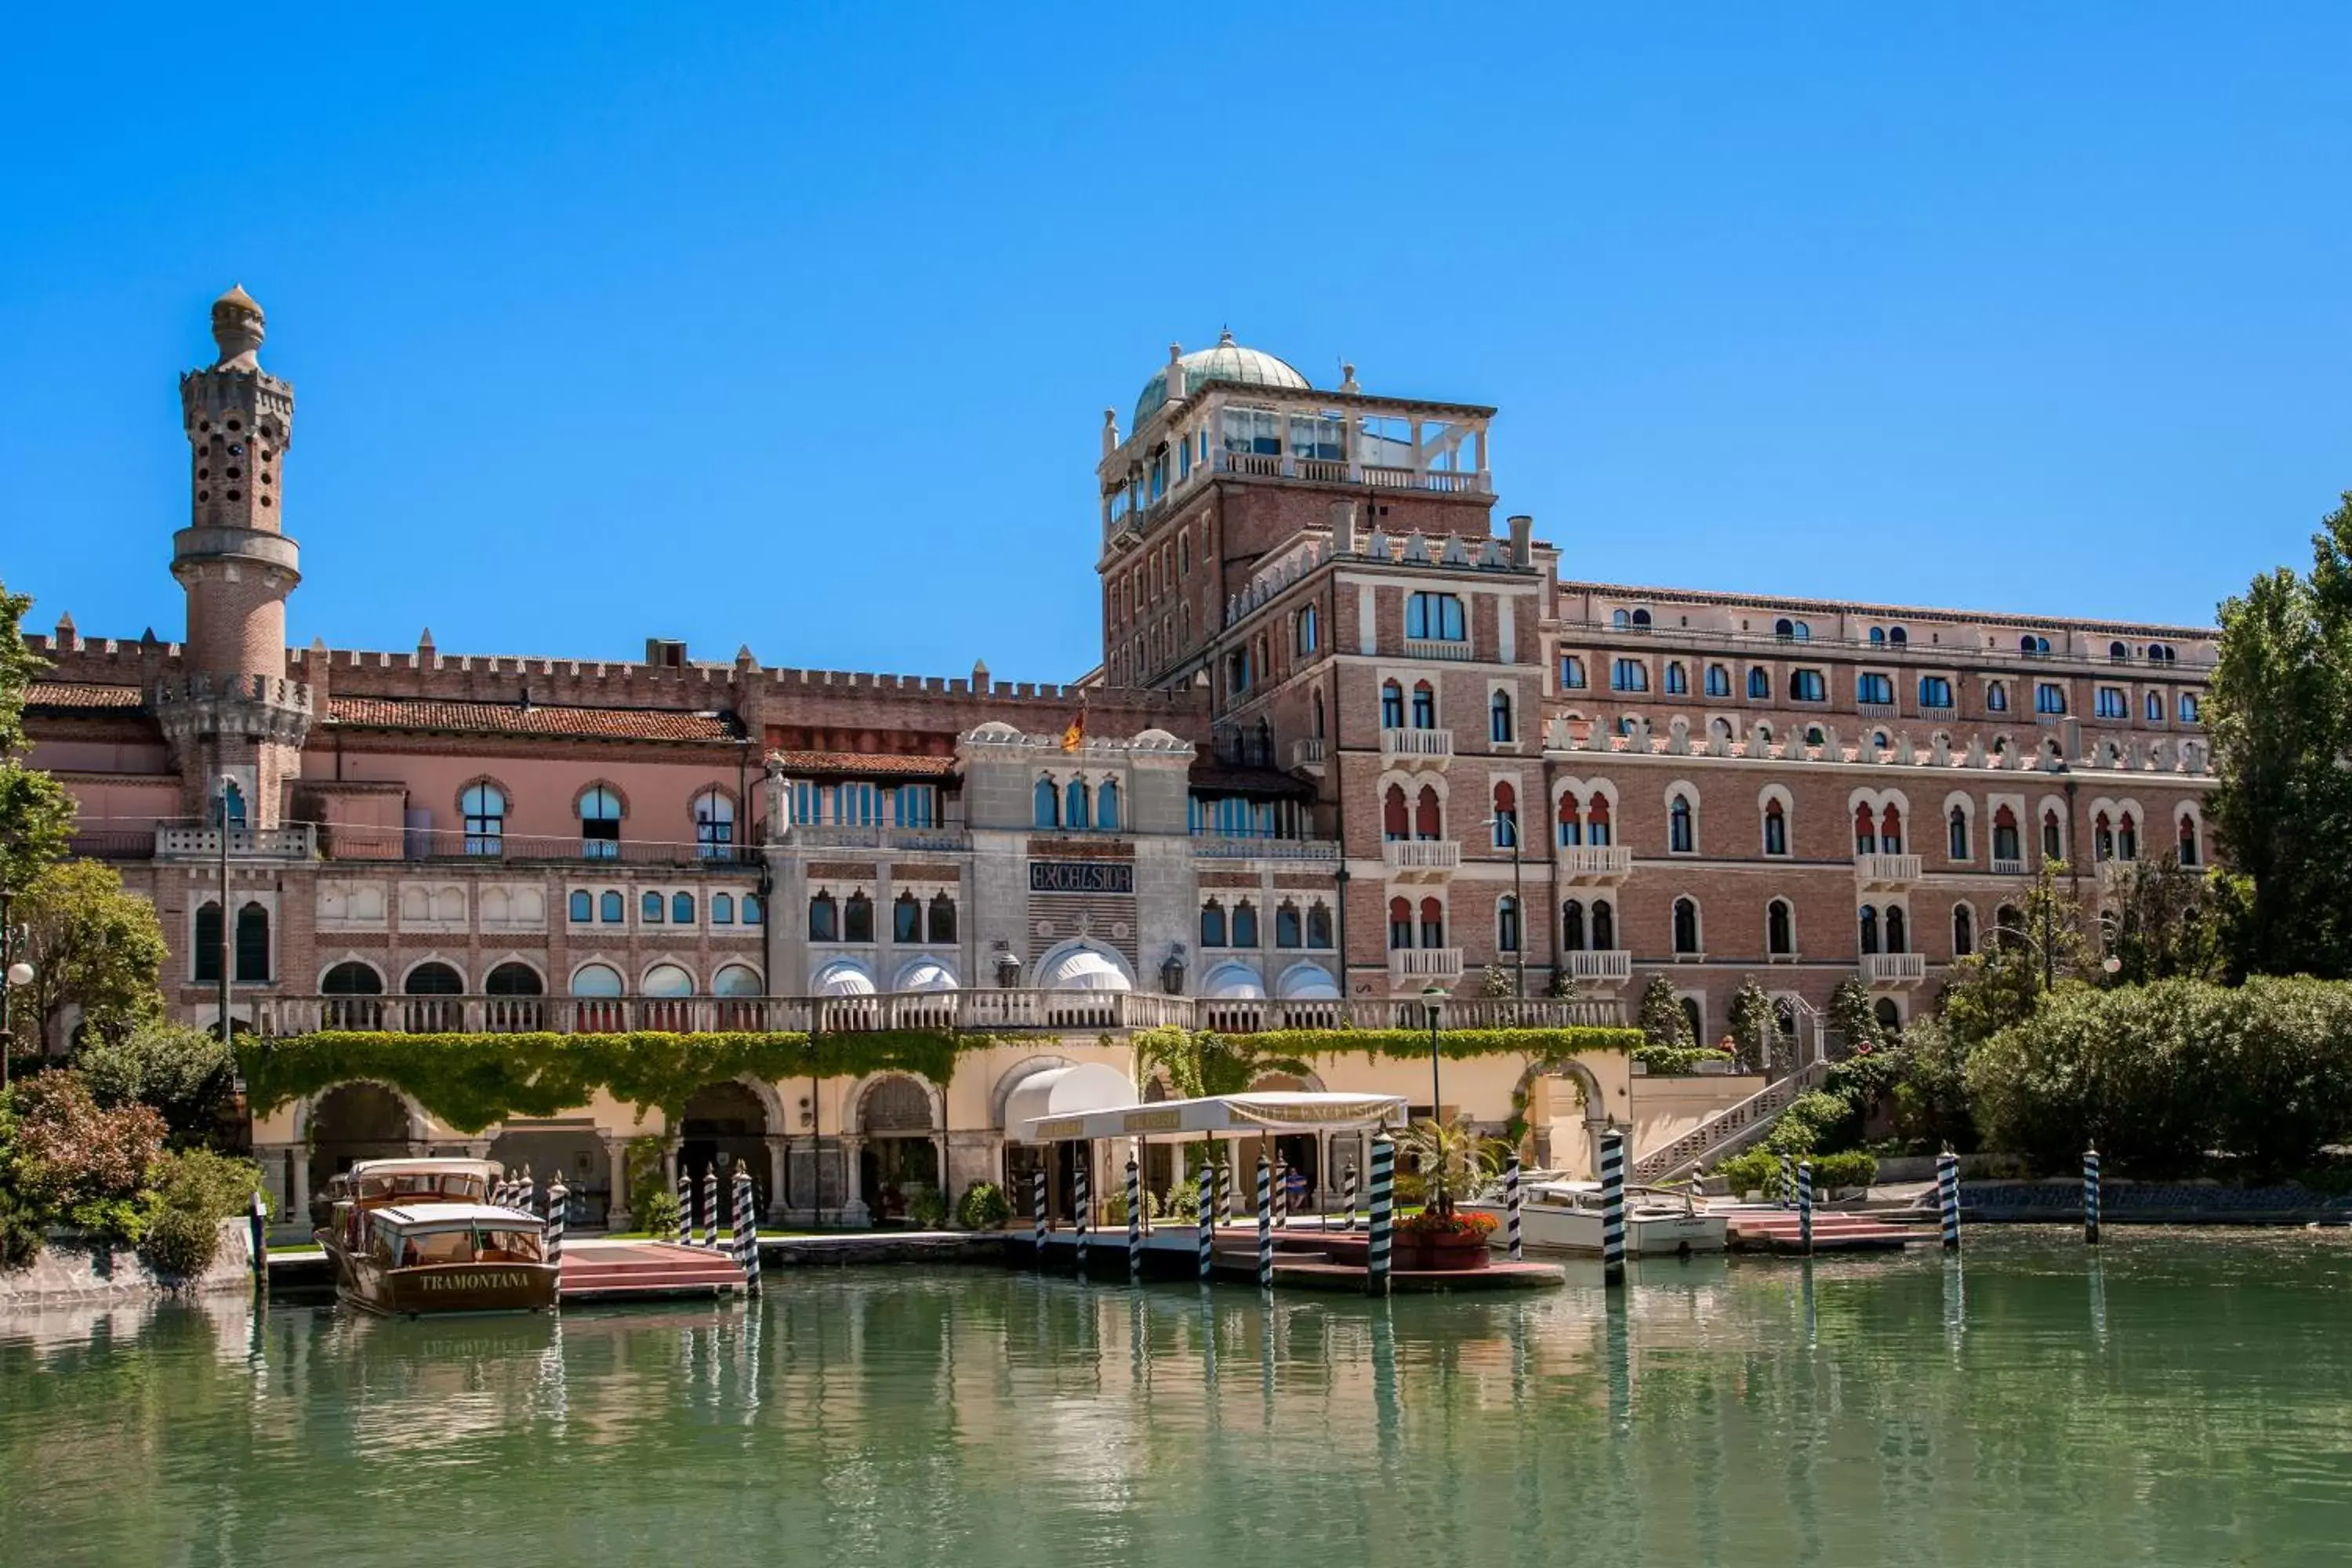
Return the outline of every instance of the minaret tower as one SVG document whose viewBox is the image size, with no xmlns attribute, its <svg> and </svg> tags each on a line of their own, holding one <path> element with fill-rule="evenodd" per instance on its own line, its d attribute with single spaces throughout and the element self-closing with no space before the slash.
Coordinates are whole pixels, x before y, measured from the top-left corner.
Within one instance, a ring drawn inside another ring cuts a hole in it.
<svg viewBox="0 0 2352 1568">
<path fill-rule="evenodd" d="M 264 338 L 264 312 L 240 287 L 234 287 L 212 306 L 211 325 L 219 353 L 215 363 L 181 376 L 184 428 L 192 450 L 192 520 L 175 534 L 173 571 L 187 595 L 187 630 L 180 672 L 158 684 L 150 701 L 181 765 L 192 816 L 217 820 L 224 773 L 237 782 L 227 805 L 230 819 L 258 829 L 278 826 L 311 717 L 310 688 L 286 678 L 285 600 L 299 581 L 298 545 L 282 532 L 282 459 L 289 444 L 294 398 L 291 386 L 262 370 L 256 356 Z"/>
</svg>

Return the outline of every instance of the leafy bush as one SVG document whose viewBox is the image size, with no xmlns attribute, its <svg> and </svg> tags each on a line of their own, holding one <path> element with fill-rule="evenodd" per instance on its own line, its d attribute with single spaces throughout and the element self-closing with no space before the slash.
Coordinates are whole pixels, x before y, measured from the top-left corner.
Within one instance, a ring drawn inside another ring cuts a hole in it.
<svg viewBox="0 0 2352 1568">
<path fill-rule="evenodd" d="M 136 1239 L 139 1226 L 135 1200 L 163 1142 L 165 1121 L 154 1110 L 140 1104 L 100 1109 L 77 1073 L 48 1070 L 16 1085 L 13 1091 L 14 1133 L 5 1178 L 35 1221 L 58 1219 L 118 1239 Z"/>
<path fill-rule="evenodd" d="M 20 1206 L 9 1192 L 0 1189 L 0 1273 L 27 1267 L 37 1258 L 45 1239 L 43 1229 L 29 1211 Z"/>
<path fill-rule="evenodd" d="M 252 1194 L 264 1190 L 255 1163 L 199 1149 L 162 1153 L 150 1169 L 148 1197 L 158 1206 L 183 1210 L 212 1222 L 247 1215 Z"/>
<path fill-rule="evenodd" d="M 1003 1228 L 1013 1217 L 1012 1203 L 1003 1189 L 992 1182 L 975 1182 L 967 1188 L 957 1206 L 957 1223 L 965 1228 L 974 1230 L 994 1230 Z"/>
<path fill-rule="evenodd" d="M 216 1222 L 183 1208 L 164 1207 L 147 1217 L 138 1245 L 139 1255 L 156 1274 L 166 1279 L 185 1281 L 202 1275 L 216 1257 L 219 1237 Z"/>
<path fill-rule="evenodd" d="M 1777 1152 L 1753 1148 L 1718 1163 L 1709 1173 L 1725 1180 L 1734 1196 L 1758 1191 L 1769 1198 L 1782 1196 L 1781 1164 Z M 1792 1159 L 1808 1159 L 1812 1165 L 1817 1192 L 1829 1187 L 1864 1187 L 1875 1180 L 1877 1159 L 1864 1151 L 1852 1151 L 1818 1156 L 1792 1154 Z"/>
<path fill-rule="evenodd" d="M 1817 1091 L 1799 1097 L 1788 1106 L 1764 1142 L 1764 1148 L 1775 1155 L 1784 1152 L 1802 1156 L 1817 1151 L 1827 1152 L 1860 1141 L 1860 1119 L 1848 1100 L 1835 1094 Z"/>
<path fill-rule="evenodd" d="M 906 1216 L 910 1226 L 923 1230 L 935 1230 L 944 1226 L 948 1215 L 948 1206 L 944 1194 L 938 1189 L 927 1186 L 915 1189 L 909 1194 L 907 1205 Z"/>
<path fill-rule="evenodd" d="M 1498 1228 L 1496 1219 L 1490 1215 L 1449 1211 L 1442 1212 L 1432 1206 L 1395 1223 L 1397 1234 L 1409 1236 L 1452 1235 L 1491 1237 Z"/>
<path fill-rule="evenodd" d="M 664 1186 L 656 1188 L 646 1197 L 633 1205 L 633 1213 L 638 1227 L 655 1237 L 675 1237 L 681 1215 L 681 1206 L 675 1192 Z"/>
<path fill-rule="evenodd" d="M 1645 1066 L 1649 1073 L 1654 1076 L 1686 1076 L 1695 1072 L 1700 1064 L 1734 1061 L 1734 1053 L 1712 1047 L 1675 1046 L 1650 1041 L 1634 1048 L 1632 1059 Z"/>
<path fill-rule="evenodd" d="M 119 1039 L 100 1039 L 83 1048 L 75 1068 L 101 1108 L 145 1103 L 162 1114 L 173 1141 L 185 1142 L 203 1138 L 215 1131 L 233 1103 L 234 1061 L 229 1047 L 206 1030 L 163 1021 L 142 1023 Z"/>
<path fill-rule="evenodd" d="M 1392 1204 L 1399 1209 L 1425 1204 L 1428 1196 L 1428 1185 L 1424 1178 L 1417 1173 L 1398 1169 L 1393 1173 L 1391 1187 Z"/>
</svg>

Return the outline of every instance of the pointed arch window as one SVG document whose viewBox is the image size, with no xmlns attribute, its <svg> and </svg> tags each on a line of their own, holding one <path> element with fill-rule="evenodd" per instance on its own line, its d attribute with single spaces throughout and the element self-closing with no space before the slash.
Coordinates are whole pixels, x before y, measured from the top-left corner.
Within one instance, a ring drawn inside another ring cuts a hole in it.
<svg viewBox="0 0 2352 1568">
<path fill-rule="evenodd" d="M 1083 830 L 1088 827 L 1090 816 L 1088 792 L 1084 781 L 1073 778 L 1066 785 L 1064 794 L 1064 828 L 1071 830 Z"/>
<path fill-rule="evenodd" d="M 1882 809 L 1879 839 L 1881 852 L 1891 855 L 1903 854 L 1904 838 L 1900 813 L 1896 806 L 1889 805 Z"/>
<path fill-rule="evenodd" d="M 2116 837 L 2113 826 L 2106 813 L 2103 811 L 2095 815 L 2094 820 L 2094 857 L 2095 861 L 2104 862 L 2116 858 Z"/>
<path fill-rule="evenodd" d="M 1747 694 L 1750 700 L 1768 700 L 1772 693 L 1769 673 L 1761 667 L 1751 667 L 1748 672 L 1747 684 Z"/>
<path fill-rule="evenodd" d="M 1202 948 L 1223 948 L 1228 945 L 1226 913 L 1221 901 L 1213 899 L 1204 901 L 1201 910 L 1200 942 Z"/>
<path fill-rule="evenodd" d="M 1416 805 L 1414 817 L 1414 837 L 1423 840 L 1436 840 L 1444 837 L 1441 803 L 1433 786 L 1425 784 L 1421 791 Z"/>
<path fill-rule="evenodd" d="M 1496 909 L 1496 945 L 1498 952 L 1515 953 L 1521 950 L 1520 911 L 1517 900 L 1508 894 L 1498 899 Z"/>
<path fill-rule="evenodd" d="M 1878 912 L 1874 905 L 1863 905 L 1859 912 L 1859 937 L 1861 952 L 1865 955 L 1877 954 L 1880 950 L 1880 936 Z"/>
<path fill-rule="evenodd" d="M 1969 819 L 1966 812 L 1957 805 L 1951 807 L 1948 815 L 1948 857 L 1954 861 L 1965 861 L 1970 858 Z"/>
<path fill-rule="evenodd" d="M 1405 726 L 1404 699 L 1402 686 L 1395 679 L 1383 682 L 1381 692 L 1381 727 L 1389 729 L 1400 729 Z"/>
<path fill-rule="evenodd" d="M 1767 911 L 1768 952 L 1774 956 L 1794 956 L 1792 911 L 1786 900 L 1775 899 L 1769 902 Z"/>
<path fill-rule="evenodd" d="M 1311 949 L 1330 949 L 1333 945 L 1333 918 L 1329 906 L 1318 900 L 1308 907 L 1307 918 L 1307 946 Z"/>
<path fill-rule="evenodd" d="M 1391 951 L 1410 950 L 1412 945 L 1412 926 L 1411 906 L 1405 899 L 1399 897 L 1390 900 L 1388 927 L 1388 945 Z"/>
<path fill-rule="evenodd" d="M 2177 858 L 2181 866 L 2194 867 L 2200 863 L 2196 821 L 2191 816 L 2182 815 L 2178 826 L 2177 845 Z"/>
<path fill-rule="evenodd" d="M 1412 689 L 1411 713 L 1412 728 L 1419 730 L 1432 730 L 1436 727 L 1434 689 L 1426 681 L 1418 681 Z"/>
<path fill-rule="evenodd" d="M 1323 693 L 1318 689 L 1312 694 L 1311 719 L 1313 738 L 1321 739 L 1326 736 L 1326 712 Z"/>
<path fill-rule="evenodd" d="M 1059 794 L 1051 778 L 1040 778 L 1033 789 L 1033 825 L 1041 830 L 1059 826 Z"/>
<path fill-rule="evenodd" d="M 1878 847 L 1875 819 L 1868 805 L 1864 805 L 1856 806 L 1854 826 L 1854 848 L 1858 855 L 1876 854 Z"/>
<path fill-rule="evenodd" d="M 2134 814 L 2126 810 L 2119 815 L 2116 845 L 2117 858 L 2127 862 L 2138 859 L 2138 830 Z"/>
<path fill-rule="evenodd" d="M 223 914 L 218 901 L 208 901 L 199 906 L 195 913 L 194 926 L 194 978 L 199 982 L 217 982 L 221 975 L 223 932 Z"/>
<path fill-rule="evenodd" d="M 1276 946 L 1279 949 L 1297 949 L 1304 945 L 1300 912 L 1295 902 L 1286 900 L 1277 906 L 1275 915 Z"/>
<path fill-rule="evenodd" d="M 836 901 L 827 889 L 820 889 L 809 901 L 808 941 L 819 942 L 833 942 L 839 940 L 839 912 Z"/>
<path fill-rule="evenodd" d="M 1681 661 L 1676 660 L 1666 663 L 1664 677 L 1665 693 L 1669 695 L 1688 695 L 1688 682 L 1687 667 Z"/>
<path fill-rule="evenodd" d="M 1586 911 L 1580 900 L 1570 899 L 1563 903 L 1561 910 L 1561 944 L 1563 951 L 1578 952 L 1586 950 L 1587 935 Z"/>
<path fill-rule="evenodd" d="M 1402 787 L 1392 784 L 1386 791 L 1383 799 L 1383 837 L 1389 841 L 1402 841 L 1411 837 L 1410 812 Z"/>
<path fill-rule="evenodd" d="M 1559 800 L 1556 813 L 1558 844 L 1562 847 L 1575 847 L 1582 842 L 1582 826 L 1577 799 L 1572 792 L 1564 792 Z"/>
<path fill-rule="evenodd" d="M 1118 831 L 1120 824 L 1120 802 L 1118 786 L 1115 780 L 1105 780 L 1097 788 L 1096 801 L 1097 806 L 1096 824 L 1100 830 L 1108 832 Z"/>
<path fill-rule="evenodd" d="M 1953 951 L 1956 956 L 1968 956 L 1974 952 L 1974 931 L 1972 912 L 1967 904 L 1955 905 L 1952 913 L 1952 936 Z"/>
<path fill-rule="evenodd" d="M 899 943 L 919 943 L 921 940 L 921 906 L 911 891 L 901 891 L 892 902 L 892 942 Z"/>
<path fill-rule="evenodd" d="M 958 911 L 955 900 L 945 890 L 933 895 L 928 909 L 928 941 L 934 944 L 952 943 L 958 940 Z"/>
<path fill-rule="evenodd" d="M 1678 955 L 1695 955 L 1701 952 L 1699 915 L 1698 907 L 1694 900 L 1684 896 L 1675 900 L 1672 910 L 1674 951 Z"/>
<path fill-rule="evenodd" d="M 2063 833 L 2058 816 L 2054 809 L 2043 813 L 2042 833 L 2042 856 L 2047 859 L 2054 860 L 2062 858 L 2063 854 Z"/>
<path fill-rule="evenodd" d="M 1501 782 L 1495 785 L 1493 793 L 1492 844 L 1494 847 L 1505 849 L 1517 847 L 1518 840 L 1518 828 L 1515 790 L 1508 782 Z"/>
<path fill-rule="evenodd" d="M 2003 805 L 1996 813 L 1993 826 L 1991 854 L 1994 860 L 2014 862 L 2021 859 L 2019 826 L 2011 808 Z"/>
<path fill-rule="evenodd" d="M 1695 854 L 1695 822 L 1690 802 L 1686 796 L 1677 795 L 1669 806 L 1669 851 L 1677 854 Z"/>
<path fill-rule="evenodd" d="M 1884 913 L 1884 924 L 1886 951 L 1890 953 L 1902 953 L 1907 952 L 1907 923 L 1905 910 L 1898 905 L 1887 907 Z"/>
<path fill-rule="evenodd" d="M 1591 940 L 1594 951 L 1614 951 L 1617 945 L 1615 941 L 1613 907 L 1607 900 L 1595 900 L 1591 908 Z"/>
<path fill-rule="evenodd" d="M 1511 742 L 1515 739 L 1511 697 L 1506 690 L 1497 689 L 1490 696 L 1490 741 L 1498 743 Z"/>
<path fill-rule="evenodd" d="M 1728 698 L 1731 694 L 1731 682 L 1727 667 L 1719 663 L 1707 665 L 1705 684 L 1706 694 L 1711 698 Z"/>
<path fill-rule="evenodd" d="M 1257 948 L 1260 944 L 1258 914 L 1253 901 L 1244 899 L 1237 902 L 1233 911 L 1232 927 L 1232 945 L 1237 948 Z"/>
<path fill-rule="evenodd" d="M 1611 812 L 1607 797 L 1595 794 L 1585 814 L 1586 842 L 1596 847 L 1604 847 L 1612 843 Z"/>
<path fill-rule="evenodd" d="M 1423 899 L 1420 909 L 1420 945 L 1424 949 L 1439 949 L 1445 946 L 1444 913 L 1443 904 L 1437 899 L 1431 897 Z"/>
<path fill-rule="evenodd" d="M 1778 799 L 1767 803 L 1763 816 L 1763 851 L 1767 856 L 1782 857 L 1789 855 L 1786 816 Z"/>
<path fill-rule="evenodd" d="M 852 893 L 844 903 L 843 913 L 844 941 L 853 943 L 871 943 L 874 940 L 874 913 L 872 900 L 862 889 Z"/>
</svg>

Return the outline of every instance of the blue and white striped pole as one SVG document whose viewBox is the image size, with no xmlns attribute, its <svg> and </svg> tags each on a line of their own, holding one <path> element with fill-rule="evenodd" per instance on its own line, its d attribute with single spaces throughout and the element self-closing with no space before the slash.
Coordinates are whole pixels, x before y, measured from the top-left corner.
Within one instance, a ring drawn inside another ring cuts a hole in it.
<svg viewBox="0 0 2352 1568">
<path fill-rule="evenodd" d="M 1196 1234 L 1199 1279 L 1203 1284 L 1211 1283 L 1213 1276 L 1214 1196 L 1214 1173 L 1212 1167 L 1205 1165 L 1200 1170 L 1197 1184 L 1197 1218 Z"/>
<path fill-rule="evenodd" d="M 1273 1172 L 1275 1199 L 1274 1224 L 1277 1228 L 1286 1228 L 1289 1206 L 1288 1187 L 1288 1168 L 1286 1161 L 1276 1158 Z"/>
<path fill-rule="evenodd" d="M 1961 1225 L 1958 1186 L 1958 1157 L 1948 1149 L 1937 1156 L 1938 1203 L 1944 1248 L 1948 1251 L 1958 1250 L 1961 1244 Z"/>
<path fill-rule="evenodd" d="M 761 1263 L 758 1247 L 755 1188 L 748 1169 L 739 1165 L 734 1176 L 734 1241 L 736 1259 L 745 1277 L 747 1289 L 756 1293 L 760 1288 Z"/>
<path fill-rule="evenodd" d="M 2086 1244 L 2095 1246 L 2100 1242 L 2101 1180 L 2100 1157 L 2095 1147 L 2085 1149 L 2083 1165 L 2084 1236 Z"/>
<path fill-rule="evenodd" d="M 1351 1161 L 1345 1166 L 1343 1179 L 1344 1205 L 1344 1230 L 1351 1234 L 1357 1229 L 1358 1190 L 1358 1175 L 1355 1163 Z"/>
<path fill-rule="evenodd" d="M 1087 1277 L 1087 1258 L 1091 1214 L 1090 1173 L 1091 1148 L 1081 1157 L 1075 1172 L 1075 1226 L 1074 1240 L 1076 1275 L 1082 1280 Z"/>
<path fill-rule="evenodd" d="M 1780 1156 L 1780 1185 L 1778 1205 L 1783 1209 L 1795 1207 L 1797 1184 L 1794 1160 L 1790 1154 L 1784 1152 Z"/>
<path fill-rule="evenodd" d="M 527 1212 L 533 1210 L 537 1206 L 534 1184 L 526 1164 L 514 1202 L 516 1206 Z"/>
<path fill-rule="evenodd" d="M 546 1196 L 547 1205 L 543 1241 L 543 1256 L 547 1263 L 559 1268 L 559 1289 L 561 1259 L 566 1225 L 569 1193 L 559 1175 L 551 1179 Z"/>
<path fill-rule="evenodd" d="M 706 1247 L 714 1250 L 719 1248 L 722 1228 L 719 1187 L 716 1161 L 705 1168 L 701 1186 L 706 1228 L 704 1239 Z"/>
<path fill-rule="evenodd" d="M 1217 1166 L 1218 1222 L 1221 1227 L 1230 1227 L 1234 1223 L 1234 1208 L 1232 1156 L 1230 1149 L 1220 1149 L 1224 1157 Z"/>
<path fill-rule="evenodd" d="M 1142 1199 L 1139 1162 L 1131 1156 L 1126 1164 L 1126 1180 L 1128 1252 L 1130 1282 L 1140 1281 L 1143 1263 Z"/>
<path fill-rule="evenodd" d="M 1045 1170 L 1041 1166 L 1032 1173 L 1033 1242 L 1035 1266 L 1041 1270 L 1045 1265 L 1048 1230 L 1047 1180 Z"/>
<path fill-rule="evenodd" d="M 1521 1209 L 1522 1202 L 1522 1170 L 1520 1158 L 1514 1152 L 1506 1170 L 1505 1182 L 1507 1256 L 1511 1262 L 1520 1262 L 1523 1258 L 1523 1244 Z"/>
<path fill-rule="evenodd" d="M 694 1189 L 691 1176 L 681 1164 L 678 1176 L 677 1193 L 678 1206 L 678 1214 L 676 1228 L 676 1241 L 680 1246 L 691 1246 L 693 1238 L 693 1218 Z"/>
<path fill-rule="evenodd" d="M 1600 1162 L 1602 1194 L 1602 1257 L 1605 1286 L 1623 1286 L 1625 1275 L 1625 1137 L 1622 1131 L 1611 1129 L 1601 1135 Z"/>
<path fill-rule="evenodd" d="M 1273 1282 L 1273 1260 L 1274 1253 L 1272 1235 L 1273 1207 L 1271 1179 L 1271 1162 L 1262 1154 L 1257 1161 L 1256 1176 L 1258 1278 L 1262 1289 L 1271 1289 Z"/>
<path fill-rule="evenodd" d="M 1799 1214 L 1801 1249 L 1809 1258 L 1813 1252 L 1813 1194 L 1812 1166 L 1810 1160 L 1801 1160 L 1797 1166 L 1797 1199 Z"/>
<path fill-rule="evenodd" d="M 1392 1226 L 1394 1144 L 1385 1131 L 1375 1132 L 1370 1143 L 1369 1237 L 1367 1254 L 1367 1294 L 1385 1297 L 1389 1284 Z"/>
</svg>

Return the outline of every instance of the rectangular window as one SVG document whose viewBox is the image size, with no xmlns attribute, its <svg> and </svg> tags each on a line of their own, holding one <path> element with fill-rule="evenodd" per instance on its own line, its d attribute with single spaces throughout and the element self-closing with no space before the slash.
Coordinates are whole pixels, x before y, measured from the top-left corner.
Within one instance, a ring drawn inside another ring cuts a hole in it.
<svg viewBox="0 0 2352 1568">
<path fill-rule="evenodd" d="M 1864 703 L 1888 705 L 1894 702 L 1893 682 L 1890 676 L 1878 672 L 1864 672 L 1857 675 L 1856 681 L 1857 701 Z"/>
<path fill-rule="evenodd" d="M 1560 660 L 1560 684 L 1563 689 L 1582 689 L 1588 685 L 1584 662 L 1580 657 L 1574 655 L 1562 655 Z"/>
<path fill-rule="evenodd" d="M 935 826 L 938 821 L 938 786 L 926 784 L 902 784 L 894 792 L 893 826 L 903 828 L 928 828 Z"/>
<path fill-rule="evenodd" d="M 1826 700 L 1826 683 L 1822 671 L 1813 668 L 1798 668 L 1790 672 L 1789 695 L 1792 701 L 1821 702 Z"/>
<path fill-rule="evenodd" d="M 1223 436 L 1224 449 L 1230 453 L 1279 458 L 1282 450 L 1282 416 L 1270 411 L 1229 408 L 1224 411 Z"/>
<path fill-rule="evenodd" d="M 1408 595 L 1405 635 L 1409 638 L 1425 640 L 1466 641 L 1466 625 L 1462 599 L 1455 595 L 1423 592 Z"/>
<path fill-rule="evenodd" d="M 1643 692 L 1648 689 L 1646 667 L 1640 659 L 1622 658 L 1612 661 L 1612 689 L 1620 692 Z"/>
<path fill-rule="evenodd" d="M 2097 689 L 2095 714 L 2100 719 L 2124 720 L 2128 718 L 2128 704 L 2126 693 L 2120 688 L 2104 686 Z"/>
<path fill-rule="evenodd" d="M 2036 711 L 2041 714 L 2063 714 L 2067 711 L 2066 696 L 2063 686 L 2054 682 L 2042 682 L 2036 686 Z"/>
<path fill-rule="evenodd" d="M 1948 678 L 1938 676 L 1922 676 L 1919 681 L 1919 705 L 1924 709 L 1951 709 L 1954 705 L 1952 683 Z"/>
</svg>

